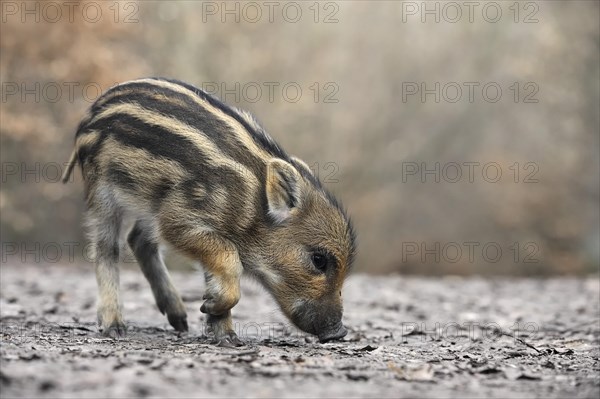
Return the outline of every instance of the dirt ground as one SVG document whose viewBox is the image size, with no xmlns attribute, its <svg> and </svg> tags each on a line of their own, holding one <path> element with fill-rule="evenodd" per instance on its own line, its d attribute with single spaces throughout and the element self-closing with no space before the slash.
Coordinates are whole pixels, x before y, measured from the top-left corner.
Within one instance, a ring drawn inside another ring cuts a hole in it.
<svg viewBox="0 0 600 399">
<path fill-rule="evenodd" d="M 178 335 L 155 307 L 148 284 L 138 270 L 123 270 L 122 282 L 125 316 L 129 324 L 128 338 L 117 341 L 99 336 L 95 323 L 95 281 L 91 267 L 3 265 L 0 270 L 0 379 L 1 397 L 418 397 L 598 397 L 600 390 L 600 284 L 598 279 L 532 279 L 424 278 L 351 276 L 344 290 L 346 323 L 350 332 L 343 342 L 321 344 L 290 326 L 271 299 L 255 282 L 244 282 L 242 300 L 234 310 L 237 332 L 248 344 L 236 349 L 215 347 L 204 333 L 204 316 L 199 312 L 204 287 L 200 273 L 172 273 L 189 311 L 190 334 Z"/>
</svg>

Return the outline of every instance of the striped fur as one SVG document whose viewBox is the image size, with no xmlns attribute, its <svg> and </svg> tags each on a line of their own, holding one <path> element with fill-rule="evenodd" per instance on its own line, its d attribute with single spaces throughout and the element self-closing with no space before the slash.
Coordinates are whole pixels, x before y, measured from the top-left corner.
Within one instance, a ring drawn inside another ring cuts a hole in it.
<svg viewBox="0 0 600 399">
<path fill-rule="evenodd" d="M 240 343 L 231 327 L 230 310 L 240 299 L 239 281 L 243 272 L 254 276 L 271 292 L 285 314 L 301 328 L 326 340 L 343 336 L 341 288 L 354 256 L 355 240 L 351 223 L 340 204 L 325 189 L 304 162 L 285 153 L 250 114 L 231 107 L 199 89 L 182 82 L 159 78 L 133 80 L 113 87 L 95 102 L 77 129 L 74 149 L 63 178 L 67 182 L 76 163 L 80 165 L 84 181 L 91 238 L 96 248 L 96 272 L 99 289 L 99 322 L 105 334 L 118 336 L 124 333 L 118 290 L 118 235 L 125 217 L 136 221 L 127 239 L 153 291 L 158 306 L 177 330 L 187 330 L 185 308 L 169 277 L 158 248 L 162 241 L 204 265 L 207 283 L 206 300 L 202 307 L 218 341 L 231 344 Z"/>
</svg>

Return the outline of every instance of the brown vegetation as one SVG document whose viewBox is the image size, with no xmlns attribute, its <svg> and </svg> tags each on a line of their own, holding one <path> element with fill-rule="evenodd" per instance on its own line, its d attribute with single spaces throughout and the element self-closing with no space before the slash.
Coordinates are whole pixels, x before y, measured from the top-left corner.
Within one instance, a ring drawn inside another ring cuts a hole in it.
<svg viewBox="0 0 600 399">
<path fill-rule="evenodd" d="M 322 22 L 334 10 L 321 7 L 317 24 L 309 3 L 302 4 L 303 17 L 296 23 L 287 22 L 276 8 L 273 23 L 265 15 L 255 24 L 243 15 L 237 24 L 230 15 L 224 24 L 221 13 L 209 16 L 198 2 L 123 2 L 116 17 L 113 2 L 101 3 L 102 17 L 96 22 L 87 22 L 77 7 L 72 23 L 65 14 L 55 23 L 42 16 L 37 24 L 33 17 L 3 13 L 0 38 L 2 93 L 0 133 L 2 166 L 0 197 L 2 242 L 19 244 L 83 242 L 81 180 L 62 186 L 55 165 L 64 166 L 72 147 L 74 129 L 99 88 L 104 90 L 115 83 L 143 76 L 169 76 L 210 88 L 219 87 L 218 95 L 229 103 L 254 112 L 267 130 L 287 149 L 318 170 L 328 186 L 341 196 L 354 218 L 359 236 L 358 270 L 373 272 L 520 274 L 579 273 L 596 269 L 599 261 L 599 113 L 598 2 L 538 2 L 537 23 L 522 23 L 523 9 L 516 24 L 508 4 L 502 3 L 504 15 L 497 23 L 486 22 L 478 9 L 471 24 L 465 16 L 457 24 L 404 15 L 402 2 L 338 2 L 334 24 Z M 402 99 L 408 84 L 425 82 L 428 88 L 456 81 L 464 90 L 458 102 L 449 102 L 452 85 L 437 104 L 430 94 L 423 103 L 418 95 Z M 481 89 L 488 82 L 495 82 L 504 90 L 498 103 L 483 100 Z M 492 184 L 482 177 L 482 166 L 494 162 L 503 172 L 501 180 Z M 440 162 L 440 183 L 431 175 L 407 175 L 407 168 L 417 165 L 432 169 Z M 295 102 L 281 93 L 282 86 L 294 81 L 302 90 L 302 96 Z M 481 254 L 486 243 L 496 243 L 503 252 L 498 262 Z M 465 82 L 479 82 L 473 102 L 468 101 Z M 463 177 L 452 183 L 451 161 L 462 166 Z M 472 183 L 468 181 L 466 162 L 478 162 Z M 278 82 L 271 102 L 266 82 Z M 477 242 L 473 262 L 468 256 L 469 242 Z M 256 85 L 262 88 L 262 97 L 254 102 Z M 440 256 L 424 254 L 422 243 Z M 463 252 L 456 262 L 454 253 L 456 243 Z M 239 81 L 237 96 L 220 89 L 234 89 Z M 520 91 L 516 103 L 513 97 L 518 81 Z M 538 103 L 524 103 L 528 95 Z M 528 254 L 536 263 L 524 262 Z"/>
</svg>

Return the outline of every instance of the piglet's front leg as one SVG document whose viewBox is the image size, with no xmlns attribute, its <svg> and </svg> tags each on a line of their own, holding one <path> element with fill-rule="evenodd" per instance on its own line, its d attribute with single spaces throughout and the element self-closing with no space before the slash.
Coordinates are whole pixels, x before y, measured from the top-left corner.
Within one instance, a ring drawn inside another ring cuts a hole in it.
<svg viewBox="0 0 600 399">
<path fill-rule="evenodd" d="M 204 297 L 205 301 L 199 310 L 207 315 L 207 321 L 209 328 L 214 334 L 216 343 L 221 346 L 242 346 L 243 342 L 238 338 L 233 328 L 231 310 L 238 302 L 240 298 L 240 280 L 242 273 L 242 265 L 237 251 L 231 243 L 212 234 L 203 241 L 206 245 L 199 255 L 205 269 L 206 291 Z"/>
</svg>

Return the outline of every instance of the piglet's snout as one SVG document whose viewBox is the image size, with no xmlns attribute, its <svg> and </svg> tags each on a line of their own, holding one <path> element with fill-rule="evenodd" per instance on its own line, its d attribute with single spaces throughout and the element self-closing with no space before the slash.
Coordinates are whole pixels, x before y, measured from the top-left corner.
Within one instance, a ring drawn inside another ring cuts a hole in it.
<svg viewBox="0 0 600 399">
<path fill-rule="evenodd" d="M 342 323 L 338 323 L 332 328 L 325 331 L 318 336 L 321 343 L 326 342 L 343 338 L 347 335 L 347 329 Z"/>
</svg>

